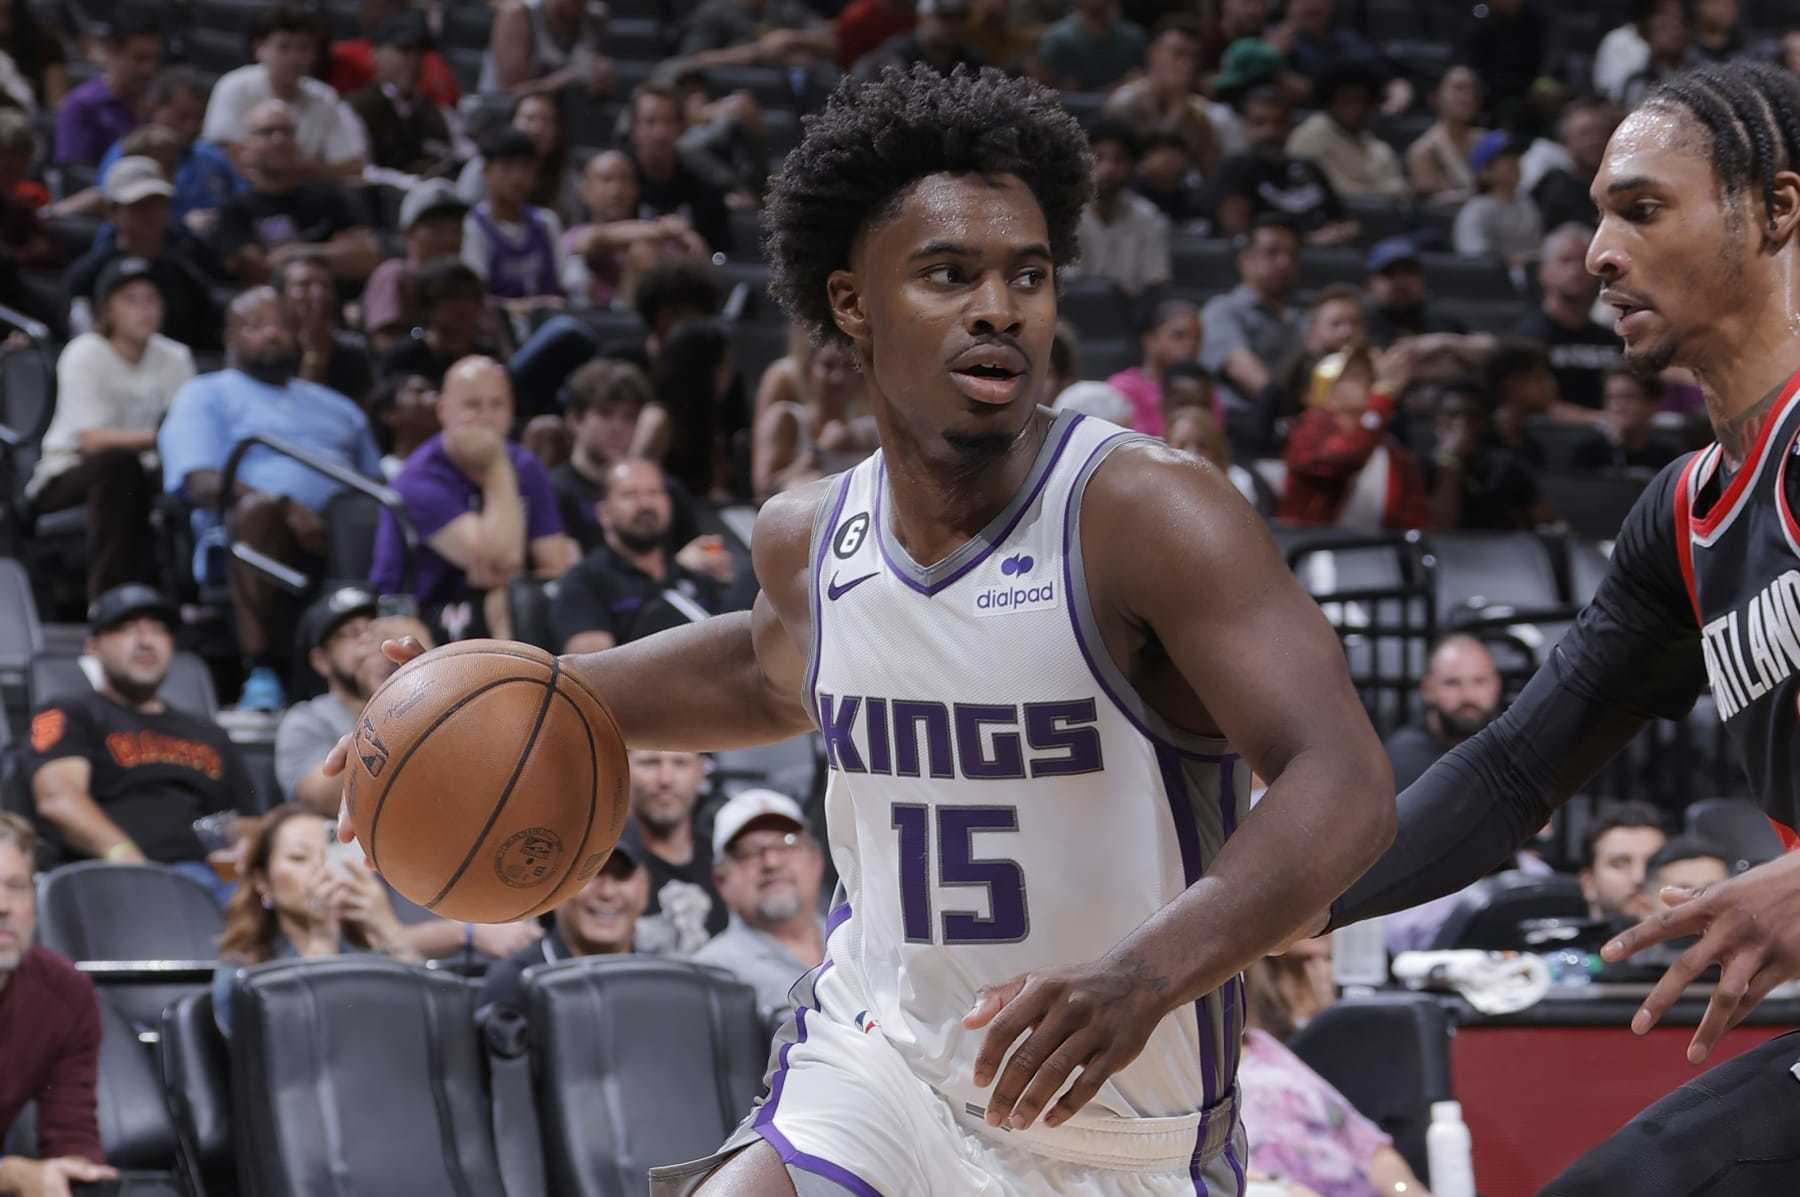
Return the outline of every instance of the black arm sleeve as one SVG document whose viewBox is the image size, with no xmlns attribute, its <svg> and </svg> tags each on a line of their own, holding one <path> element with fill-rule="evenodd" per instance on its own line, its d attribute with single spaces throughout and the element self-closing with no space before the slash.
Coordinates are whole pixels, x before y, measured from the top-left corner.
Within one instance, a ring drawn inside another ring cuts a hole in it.
<svg viewBox="0 0 1800 1197">
<path fill-rule="evenodd" d="M 1452 893 L 1477 880 L 1528 841 L 1558 806 L 1599 771 L 1651 718 L 1680 718 L 1691 707 L 1705 680 L 1697 627 L 1677 561 L 1673 522 L 1673 488 L 1684 458 L 1663 471 L 1640 498 L 1621 529 L 1609 570 L 1593 600 L 1510 708 L 1480 734 L 1449 752 L 1399 797 L 1399 830 L 1391 849 L 1332 907 L 1332 928 L 1408 907 Z"/>
</svg>

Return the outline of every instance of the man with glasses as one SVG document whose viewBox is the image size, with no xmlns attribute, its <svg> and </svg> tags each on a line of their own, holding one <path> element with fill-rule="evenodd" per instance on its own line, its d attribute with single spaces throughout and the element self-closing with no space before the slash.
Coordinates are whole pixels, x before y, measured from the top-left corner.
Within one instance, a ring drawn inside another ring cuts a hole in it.
<svg viewBox="0 0 1800 1197">
<path fill-rule="evenodd" d="M 379 247 L 362 207 L 346 188 L 338 183 L 309 181 L 299 147 L 297 114 L 284 100 L 266 100 L 249 111 L 246 140 L 238 152 L 250 189 L 226 202 L 221 208 L 215 238 L 218 255 L 234 278 L 246 283 L 266 282 L 292 256 L 314 253 L 325 262 L 335 280 L 361 283 L 380 261 Z"/>
<path fill-rule="evenodd" d="M 818 900 L 824 864 L 819 844 L 812 836 L 800 807 L 789 796 L 767 789 L 749 789 L 732 798 L 717 812 L 713 834 L 715 884 L 732 917 L 726 929 L 693 954 L 693 961 L 725 969 L 755 990 L 759 1013 L 772 1025 L 792 1009 L 789 993 L 794 982 L 824 959 L 824 935 Z"/>
</svg>

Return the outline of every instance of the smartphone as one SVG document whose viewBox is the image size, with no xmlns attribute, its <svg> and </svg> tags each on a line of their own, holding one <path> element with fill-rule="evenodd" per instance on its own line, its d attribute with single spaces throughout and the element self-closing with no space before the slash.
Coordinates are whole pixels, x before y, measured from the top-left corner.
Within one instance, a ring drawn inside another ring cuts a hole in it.
<svg viewBox="0 0 1800 1197">
<path fill-rule="evenodd" d="M 354 842 L 344 843 L 336 838 L 335 825 L 329 828 L 326 850 L 326 867 L 334 875 L 348 880 L 351 876 L 351 867 L 353 863 L 364 863 L 365 857 L 360 845 Z"/>
</svg>

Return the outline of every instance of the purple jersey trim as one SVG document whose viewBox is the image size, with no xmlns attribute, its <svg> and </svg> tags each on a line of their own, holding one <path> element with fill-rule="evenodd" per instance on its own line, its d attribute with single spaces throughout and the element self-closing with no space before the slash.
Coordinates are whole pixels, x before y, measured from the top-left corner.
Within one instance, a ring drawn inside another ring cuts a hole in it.
<svg viewBox="0 0 1800 1197">
<path fill-rule="evenodd" d="M 823 603 L 820 596 L 824 560 L 846 501 L 855 471 L 846 472 L 838 488 L 837 497 L 818 543 L 809 577 L 812 618 L 810 659 L 808 665 L 804 694 L 816 724 L 820 722 L 816 695 L 816 687 L 823 644 L 822 621 Z"/>
<path fill-rule="evenodd" d="M 882 1197 L 877 1189 L 847 1169 L 821 1157 L 800 1150 L 773 1124 L 789 1066 L 788 1056 L 794 1045 L 806 1043 L 806 1015 L 809 1009 L 803 1005 L 795 1009 L 796 1040 L 784 1045 L 779 1053 L 777 1070 L 771 1082 L 769 1098 L 760 1108 L 753 1123 L 753 1130 L 775 1149 L 785 1164 L 812 1173 L 837 1184 L 858 1197 Z"/>
<path fill-rule="evenodd" d="M 1070 490 L 1063 525 L 1062 568 L 1071 626 L 1077 644 L 1093 678 L 1112 703 L 1142 735 L 1160 750 L 1165 750 L 1218 765 L 1237 760 L 1237 753 L 1209 753 L 1175 742 L 1147 724 L 1132 704 L 1124 700 L 1111 683 L 1084 631 L 1078 604 L 1085 602 L 1085 586 L 1078 592 L 1075 585 L 1074 566 L 1075 550 L 1074 533 L 1078 503 L 1086 488 L 1079 483 Z M 1140 435 L 1129 431 L 1122 431 L 1108 437 L 1094 447 L 1083 467 L 1084 472 L 1123 438 L 1136 438 Z M 1097 651 L 1105 651 L 1103 644 Z"/>
<path fill-rule="evenodd" d="M 828 940 L 834 931 L 851 917 L 852 913 L 851 906 L 847 902 L 836 907 L 829 912 L 826 918 L 824 937 Z"/>
<path fill-rule="evenodd" d="M 1037 476 L 1022 501 L 1009 504 L 1013 509 L 1005 524 L 998 531 L 982 530 L 975 538 L 985 542 L 983 549 L 944 578 L 928 584 L 920 581 L 912 575 L 918 570 L 908 562 L 897 560 L 888 550 L 883 504 L 886 487 L 885 462 L 881 463 L 876 481 L 873 519 L 880 551 L 885 563 L 908 587 L 923 595 L 932 596 L 953 584 L 987 559 L 1007 540 L 1033 505 L 1067 446 L 1074 429 L 1086 418 L 1078 413 L 1066 423 L 1051 453 L 1040 469 L 1034 468 Z"/>
<path fill-rule="evenodd" d="M 1156 756 L 1163 780 L 1182 861 L 1185 885 L 1192 886 L 1203 874 L 1199 837 L 1186 780 L 1178 756 L 1165 746 L 1157 745 Z M 1207 1139 L 1212 1114 L 1216 1106 L 1214 1081 L 1215 1067 L 1211 1030 L 1212 1022 L 1208 1007 L 1212 997 L 1209 993 L 1194 1002 L 1201 1058 L 1203 1105 L 1190 1171 L 1198 1197 L 1208 1197 L 1209 1191 L 1203 1175 L 1202 1149 Z"/>
</svg>

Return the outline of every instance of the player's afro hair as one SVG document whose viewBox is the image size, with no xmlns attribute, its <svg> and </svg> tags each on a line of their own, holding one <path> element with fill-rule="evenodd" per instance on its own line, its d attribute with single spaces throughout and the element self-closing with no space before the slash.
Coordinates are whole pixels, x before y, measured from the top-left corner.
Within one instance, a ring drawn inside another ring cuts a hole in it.
<svg viewBox="0 0 1800 1197">
<path fill-rule="evenodd" d="M 1054 91 L 1029 80 L 1010 77 L 990 68 L 976 72 L 960 66 L 948 78 L 921 64 L 908 71 L 890 67 L 876 82 L 840 84 L 821 113 L 807 119 L 804 137 L 772 182 L 765 216 L 772 296 L 817 339 L 844 339 L 832 319 L 825 281 L 833 271 L 847 267 L 853 241 L 862 230 L 892 214 L 903 191 L 920 178 L 939 173 L 1012 174 L 1023 180 L 1044 211 L 1053 261 L 1059 269 L 1077 258 L 1077 220 L 1092 191 L 1087 138 Z"/>
</svg>

